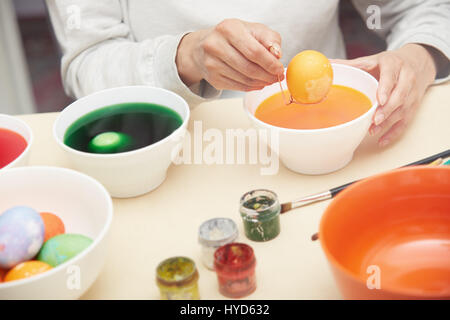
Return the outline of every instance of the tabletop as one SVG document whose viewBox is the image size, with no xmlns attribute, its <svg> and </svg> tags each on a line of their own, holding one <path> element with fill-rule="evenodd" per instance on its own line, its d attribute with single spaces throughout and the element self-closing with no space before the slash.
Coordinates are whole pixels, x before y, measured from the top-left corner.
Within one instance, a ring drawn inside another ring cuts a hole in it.
<svg viewBox="0 0 450 320">
<path fill-rule="evenodd" d="M 428 91 L 416 115 L 401 139 L 385 148 L 378 148 L 375 137 L 367 136 L 356 151 L 353 160 L 344 168 L 331 174 L 312 176 L 296 174 L 281 165 L 276 175 L 261 175 L 259 164 L 188 164 L 172 165 L 169 169 L 166 181 L 157 189 L 145 195 L 129 199 L 114 199 L 114 218 L 111 228 L 107 261 L 101 274 L 81 299 L 159 299 L 159 292 L 155 282 L 155 271 L 157 264 L 168 257 L 180 255 L 194 259 L 200 273 L 199 286 L 201 299 L 225 299 L 219 292 L 215 273 L 205 268 L 200 260 L 200 247 L 197 240 L 198 229 L 201 223 L 213 217 L 229 217 L 237 223 L 240 234 L 238 241 L 248 243 L 254 248 L 256 259 L 257 290 L 247 299 L 341 299 L 319 241 L 311 241 L 311 235 L 318 231 L 321 216 L 330 201 L 326 201 L 290 211 L 281 217 L 281 234 L 270 242 L 256 243 L 245 238 L 242 222 L 239 213 L 239 199 L 247 191 L 259 188 L 274 190 L 282 202 L 321 191 L 380 172 L 395 168 L 450 148 L 450 83 L 432 87 Z M 226 129 L 249 128 L 251 124 L 243 110 L 242 99 L 225 99 L 203 103 L 192 111 L 189 129 L 192 133 L 194 121 L 201 121 L 203 131 L 214 127 L 224 133 Z M 31 154 L 30 165 L 47 165 L 71 168 L 68 161 L 52 137 L 52 125 L 58 113 L 19 116 L 31 126 L 35 136 L 35 142 Z"/>
</svg>

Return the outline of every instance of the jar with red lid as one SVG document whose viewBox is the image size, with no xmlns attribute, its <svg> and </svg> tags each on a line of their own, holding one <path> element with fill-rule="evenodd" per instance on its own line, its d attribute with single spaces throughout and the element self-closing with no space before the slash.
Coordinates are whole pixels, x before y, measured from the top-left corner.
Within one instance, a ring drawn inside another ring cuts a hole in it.
<svg viewBox="0 0 450 320">
<path fill-rule="evenodd" d="M 227 297 L 234 298 L 238 298 L 246 296 L 252 293 L 256 288 L 256 280 L 255 271 L 256 261 L 253 250 L 249 245 L 242 243 L 230 243 L 219 248 L 215 251 L 214 258 L 214 267 L 217 274 L 220 293 Z"/>
</svg>

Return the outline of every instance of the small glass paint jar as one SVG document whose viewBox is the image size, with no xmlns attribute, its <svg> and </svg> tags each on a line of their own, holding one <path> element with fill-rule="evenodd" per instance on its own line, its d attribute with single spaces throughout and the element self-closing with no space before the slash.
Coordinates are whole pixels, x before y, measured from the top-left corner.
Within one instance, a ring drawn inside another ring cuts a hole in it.
<svg viewBox="0 0 450 320">
<path fill-rule="evenodd" d="M 241 243 L 230 243 L 217 249 L 214 255 L 214 267 L 217 275 L 219 287 L 219 292 L 226 297 L 235 298 L 240 298 L 251 294 L 256 288 L 256 278 L 255 273 L 256 261 L 253 250 L 249 245 Z"/>
<path fill-rule="evenodd" d="M 233 242 L 237 239 L 238 235 L 238 231 L 236 223 L 232 220 L 228 218 L 214 218 L 203 222 L 199 228 L 199 242 L 201 246 L 202 257 L 202 261 L 205 266 L 210 270 L 214 270 L 214 254 L 217 248 L 229 243 Z"/>
<path fill-rule="evenodd" d="M 261 242 L 273 239 L 279 235 L 280 231 L 280 215 L 281 207 L 277 195 L 272 191 L 264 189 L 259 189 L 248 192 L 241 197 L 240 202 L 240 213 L 243 220 L 245 234 L 248 239 Z"/>
<path fill-rule="evenodd" d="M 162 301 L 163 300 L 198 300 L 200 299 L 198 287 L 198 283 L 199 275 L 194 261 L 186 257 L 172 257 L 161 262 L 158 266 L 156 272 L 156 283 L 159 288 Z"/>
</svg>

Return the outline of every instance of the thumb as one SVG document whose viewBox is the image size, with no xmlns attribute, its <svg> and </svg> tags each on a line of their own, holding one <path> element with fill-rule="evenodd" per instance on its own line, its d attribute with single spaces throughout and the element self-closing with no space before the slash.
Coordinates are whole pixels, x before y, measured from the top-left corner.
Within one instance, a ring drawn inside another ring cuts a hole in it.
<svg viewBox="0 0 450 320">
<path fill-rule="evenodd" d="M 273 30 L 262 24 L 258 23 L 250 23 L 249 27 L 252 34 L 258 42 L 259 42 L 268 50 L 278 59 L 282 58 L 281 41 L 281 37 L 279 33 Z"/>
</svg>

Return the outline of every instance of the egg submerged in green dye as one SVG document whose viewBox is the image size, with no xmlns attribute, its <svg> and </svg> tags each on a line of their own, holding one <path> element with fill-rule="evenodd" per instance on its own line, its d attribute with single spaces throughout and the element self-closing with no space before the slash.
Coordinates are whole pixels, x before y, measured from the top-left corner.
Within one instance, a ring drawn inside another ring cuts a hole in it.
<svg viewBox="0 0 450 320">
<path fill-rule="evenodd" d="M 64 143 L 68 146 L 79 151 L 93 153 L 111 154 L 131 151 L 151 145 L 167 137 L 182 125 L 183 121 L 182 117 L 175 111 L 167 107 L 151 103 L 133 102 L 112 105 L 97 109 L 82 116 L 69 126 L 64 135 Z"/>
<path fill-rule="evenodd" d="M 131 145 L 132 141 L 131 137 L 123 133 L 119 132 L 104 132 L 95 136 L 89 143 L 88 148 L 90 152 L 97 153 L 116 153 L 124 151 Z"/>
<path fill-rule="evenodd" d="M 54 267 L 55 267 L 69 260 L 77 255 L 87 248 L 93 241 L 92 239 L 83 235 L 77 234 L 62 234 L 51 238 L 45 242 L 40 251 L 37 257 L 37 260 L 44 262 Z"/>
</svg>

